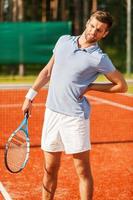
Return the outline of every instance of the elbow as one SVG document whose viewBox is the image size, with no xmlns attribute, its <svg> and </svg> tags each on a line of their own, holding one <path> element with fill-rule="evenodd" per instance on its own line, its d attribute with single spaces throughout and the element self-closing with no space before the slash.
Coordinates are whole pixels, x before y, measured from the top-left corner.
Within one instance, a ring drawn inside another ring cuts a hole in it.
<svg viewBox="0 0 133 200">
<path fill-rule="evenodd" d="M 125 93 L 126 93 L 128 89 L 128 86 L 126 82 L 124 84 L 120 85 L 120 89 L 119 87 L 120 91 L 118 92 Z"/>
<path fill-rule="evenodd" d="M 45 70 L 42 70 L 40 73 L 41 78 L 42 76 L 42 79 L 50 80 L 51 73 L 47 70 L 43 69 Z"/>
</svg>

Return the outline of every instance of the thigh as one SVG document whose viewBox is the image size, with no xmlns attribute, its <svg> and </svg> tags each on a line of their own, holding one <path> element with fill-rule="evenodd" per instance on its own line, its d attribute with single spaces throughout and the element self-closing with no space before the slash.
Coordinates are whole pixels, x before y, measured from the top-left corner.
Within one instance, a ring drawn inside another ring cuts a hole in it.
<svg viewBox="0 0 133 200">
<path fill-rule="evenodd" d="M 53 171 L 55 171 L 59 169 L 60 165 L 61 156 L 61 152 L 44 152 L 44 160 L 45 158 L 44 166 L 45 170 L 50 173 Z"/>
<path fill-rule="evenodd" d="M 77 174 L 79 175 L 77 176 L 90 176 L 88 177 L 92 176 L 91 174 L 90 159 L 90 151 L 84 151 L 86 152 L 76 153 L 78 154 L 73 154 L 73 159 Z"/>
</svg>

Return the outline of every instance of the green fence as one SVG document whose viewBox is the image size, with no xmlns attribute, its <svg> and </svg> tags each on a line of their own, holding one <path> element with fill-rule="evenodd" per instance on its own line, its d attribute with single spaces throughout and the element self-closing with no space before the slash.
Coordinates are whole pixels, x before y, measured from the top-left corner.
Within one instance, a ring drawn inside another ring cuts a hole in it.
<svg viewBox="0 0 133 200">
<path fill-rule="evenodd" d="M 52 50 L 58 38 L 62 35 L 67 34 L 71 34 L 71 22 L 66 21 L 68 22 L 51 22 L 41 23 L 37 22 L 33 23 L 29 22 L 9 23 L 0 23 L 0 64 L 20 64 L 18 63 L 27 64 L 42 64 L 47 62 L 52 54 Z"/>
</svg>

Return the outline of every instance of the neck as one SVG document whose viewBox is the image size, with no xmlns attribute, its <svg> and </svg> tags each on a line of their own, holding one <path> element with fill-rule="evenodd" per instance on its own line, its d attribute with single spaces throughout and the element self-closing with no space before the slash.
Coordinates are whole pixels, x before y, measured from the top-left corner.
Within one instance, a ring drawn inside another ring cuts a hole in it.
<svg viewBox="0 0 133 200">
<path fill-rule="evenodd" d="M 84 32 L 78 39 L 78 44 L 79 48 L 86 48 L 91 46 L 95 44 L 95 41 L 94 43 L 90 43 L 86 41 L 84 34 Z"/>
</svg>

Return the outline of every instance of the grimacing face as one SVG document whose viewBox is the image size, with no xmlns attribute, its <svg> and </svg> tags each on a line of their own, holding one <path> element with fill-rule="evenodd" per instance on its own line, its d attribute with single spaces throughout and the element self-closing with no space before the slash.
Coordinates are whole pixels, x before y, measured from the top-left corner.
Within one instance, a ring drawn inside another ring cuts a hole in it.
<svg viewBox="0 0 133 200">
<path fill-rule="evenodd" d="M 105 37 L 107 37 L 105 36 L 109 33 L 108 29 L 108 25 L 105 23 L 103 23 L 99 21 L 94 17 L 92 17 L 91 19 L 90 17 L 90 21 L 89 19 L 86 25 L 86 28 L 84 32 L 84 37 L 85 35 L 86 42 L 90 43 L 94 43 L 100 40 Z"/>
</svg>

